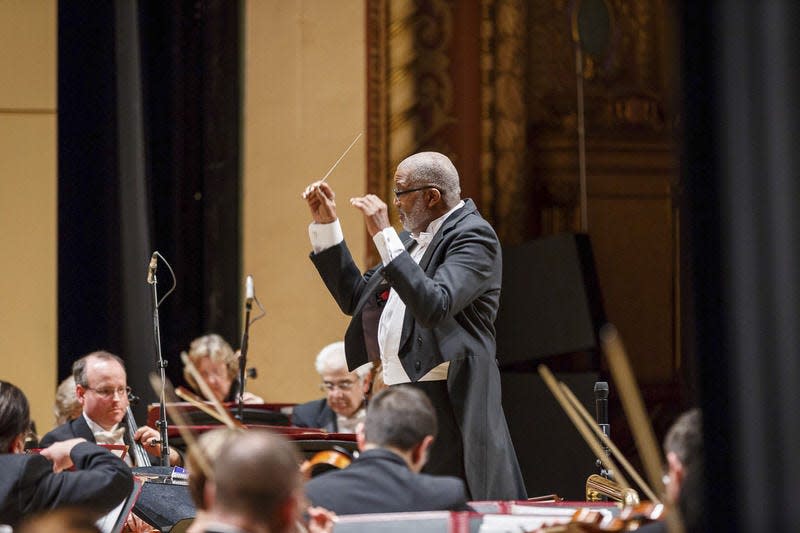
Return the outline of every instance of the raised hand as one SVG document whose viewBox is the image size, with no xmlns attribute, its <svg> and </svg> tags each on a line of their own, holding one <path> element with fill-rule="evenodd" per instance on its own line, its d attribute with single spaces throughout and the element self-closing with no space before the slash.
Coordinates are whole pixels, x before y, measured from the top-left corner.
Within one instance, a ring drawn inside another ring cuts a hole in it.
<svg viewBox="0 0 800 533">
<path fill-rule="evenodd" d="M 362 197 L 351 198 L 350 202 L 352 206 L 360 210 L 364 216 L 367 229 L 372 237 L 377 233 L 390 226 L 387 204 L 374 194 L 369 194 Z"/>
<path fill-rule="evenodd" d="M 302 194 L 302 198 L 305 199 L 311 212 L 312 218 L 315 223 L 324 224 L 333 222 L 337 219 L 335 199 L 335 194 L 332 188 L 326 183 L 322 181 L 317 181 L 307 186 Z"/>
</svg>

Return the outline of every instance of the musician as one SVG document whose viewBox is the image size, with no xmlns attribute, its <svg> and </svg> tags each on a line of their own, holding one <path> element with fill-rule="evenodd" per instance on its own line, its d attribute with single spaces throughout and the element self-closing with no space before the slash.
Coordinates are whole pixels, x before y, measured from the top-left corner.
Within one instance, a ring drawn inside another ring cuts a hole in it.
<svg viewBox="0 0 800 533">
<path fill-rule="evenodd" d="M 208 468 L 212 468 L 220 452 L 240 431 L 227 428 L 219 428 L 201 434 L 197 440 L 197 446 L 189 449 L 186 459 L 186 469 L 189 474 L 188 485 L 190 494 L 197 510 L 197 513 L 186 533 L 202 533 L 210 519 L 205 498 L 205 485 L 208 480 L 205 473 L 200 465 L 202 459 Z M 200 460 L 199 454 L 203 454 Z"/>
<path fill-rule="evenodd" d="M 18 528 L 14 528 L 16 533 L 51 533 L 55 531 L 62 533 L 103 533 L 101 529 L 97 526 L 97 519 L 84 509 L 68 507 L 42 513 L 38 513 L 24 519 Z"/>
<path fill-rule="evenodd" d="M 332 530 L 331 514 L 319 509 L 306 509 L 301 477 L 298 467 L 299 458 L 292 444 L 282 437 L 263 430 L 253 429 L 235 436 L 229 440 L 230 444 L 222 447 L 213 466 L 213 479 L 205 482 L 204 498 L 209 510 L 204 532 L 209 533 L 258 533 L 262 532 L 279 533 L 295 532 L 304 512 L 311 518 L 307 526 L 312 533 Z"/>
<path fill-rule="evenodd" d="M 229 343 L 217 334 L 209 334 L 194 339 L 191 343 L 187 355 L 209 386 L 217 400 L 221 402 L 238 402 L 239 386 L 239 352 L 234 352 Z M 187 368 L 184 368 L 184 377 L 189 384 L 199 395 L 203 395 L 198 384 Z M 259 404 L 264 403 L 263 399 L 249 392 L 245 392 L 242 403 Z"/>
<path fill-rule="evenodd" d="M 76 394 L 74 377 L 70 375 L 61 382 L 57 388 L 54 409 L 54 413 L 57 426 L 73 420 L 82 414 L 82 406 L 78 400 Z"/>
<path fill-rule="evenodd" d="M 703 516 L 704 452 L 702 430 L 702 412 L 696 408 L 684 413 L 675 421 L 666 434 L 663 445 L 667 463 L 667 472 L 665 476 L 667 501 L 678 507 L 681 513 L 686 533 L 701 532 L 706 531 Z M 658 522 L 642 526 L 638 531 L 654 533 L 667 531 L 665 522 Z"/>
<path fill-rule="evenodd" d="M 363 421 L 366 411 L 366 399 L 370 386 L 370 371 L 372 364 L 368 363 L 359 367 L 351 373 L 348 369 L 343 342 L 339 341 L 325 346 L 316 357 L 315 367 L 322 380 L 321 388 L 326 392 L 326 398 L 312 401 L 294 407 L 292 415 L 293 426 L 320 428 L 330 432 L 355 433 L 356 426 Z"/>
<path fill-rule="evenodd" d="M 132 490 L 132 475 L 130 469 L 118 458 L 103 448 L 79 438 L 61 442 L 37 454 L 22 455 L 24 437 L 30 423 L 29 404 L 23 392 L 11 383 L 0 381 L 0 476 L 0 524 L 16 525 L 23 516 L 38 511 L 68 506 L 82 506 L 99 515 L 109 511 L 119 504 Z M 64 471 L 74 466 L 76 471 Z"/>
<path fill-rule="evenodd" d="M 456 475 L 465 479 L 473 499 L 524 499 L 525 489 L 501 405 L 500 379 L 495 357 L 495 322 L 501 289 L 502 260 L 500 244 L 492 228 L 480 215 L 471 199 L 462 200 L 458 172 L 446 155 L 427 151 L 405 158 L 396 169 L 394 202 L 406 233 L 399 236 L 389 221 L 387 205 L 373 194 L 351 199 L 350 204 L 361 212 L 383 262 L 362 275 L 346 246 L 337 215 L 334 191 L 327 182 L 313 182 L 303 193 L 313 218 L 309 230 L 313 251 L 310 257 L 342 311 L 353 316 L 345 336 L 347 361 L 351 370 L 379 356 L 383 366 L 383 379 L 388 386 L 410 383 L 426 392 L 435 407 L 440 430 L 426 472 Z"/>
<path fill-rule="evenodd" d="M 460 478 L 449 476 L 434 476 L 420 473 L 428 457 L 428 453 L 436 434 L 437 426 L 435 413 L 429 400 L 423 392 L 409 386 L 397 386 L 382 390 L 370 403 L 365 421 L 359 428 L 357 437 L 360 453 L 357 459 L 346 468 L 329 472 L 312 478 L 306 485 L 306 494 L 312 504 L 328 509 L 338 514 L 355 514 L 393 512 L 447 510 L 469 510 L 465 484 Z"/>
<path fill-rule="evenodd" d="M 101 444 L 125 444 L 140 443 L 149 454 L 158 457 L 161 451 L 159 431 L 147 426 L 139 427 L 132 436 L 126 434 L 125 426 L 120 424 L 125 416 L 129 405 L 127 379 L 123 361 L 117 356 L 105 351 L 97 351 L 82 357 L 73 364 L 72 370 L 76 386 L 75 390 L 77 398 L 82 407 L 82 415 L 52 430 L 41 439 L 40 446 L 47 447 L 54 443 L 77 437 Z M 172 447 L 170 453 L 170 465 L 182 465 L 181 455 Z"/>
</svg>

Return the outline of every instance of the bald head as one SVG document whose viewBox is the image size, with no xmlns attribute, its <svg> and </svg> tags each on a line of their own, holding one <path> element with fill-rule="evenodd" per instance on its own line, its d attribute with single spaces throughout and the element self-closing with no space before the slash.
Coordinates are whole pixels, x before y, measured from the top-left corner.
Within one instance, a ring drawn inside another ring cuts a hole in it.
<svg viewBox="0 0 800 533">
<path fill-rule="evenodd" d="M 409 182 L 407 188 L 428 185 L 436 188 L 441 192 L 443 203 L 447 210 L 455 206 L 461 199 L 461 192 L 458 172 L 450 159 L 446 156 L 437 152 L 420 152 L 407 157 L 398 165 L 397 170 L 402 171 L 407 175 Z"/>
</svg>

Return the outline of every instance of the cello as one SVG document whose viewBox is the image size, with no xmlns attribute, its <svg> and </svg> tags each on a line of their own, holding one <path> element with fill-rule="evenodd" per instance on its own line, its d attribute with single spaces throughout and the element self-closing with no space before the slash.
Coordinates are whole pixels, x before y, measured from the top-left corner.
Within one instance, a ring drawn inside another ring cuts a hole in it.
<svg viewBox="0 0 800 533">
<path fill-rule="evenodd" d="M 129 405 L 126 409 L 125 420 L 126 430 L 129 436 L 131 443 L 129 447 L 129 452 L 136 467 L 147 467 L 152 466 L 149 454 L 144 449 L 142 445 L 134 440 L 134 436 L 138 428 L 129 404 L 135 404 L 140 399 L 131 393 L 128 394 Z"/>
</svg>

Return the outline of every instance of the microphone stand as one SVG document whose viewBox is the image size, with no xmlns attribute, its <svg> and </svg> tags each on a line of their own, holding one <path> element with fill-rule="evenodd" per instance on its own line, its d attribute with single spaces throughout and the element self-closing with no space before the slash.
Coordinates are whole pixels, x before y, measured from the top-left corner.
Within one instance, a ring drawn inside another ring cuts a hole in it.
<svg viewBox="0 0 800 533">
<path fill-rule="evenodd" d="M 245 313 L 244 326 L 241 344 L 239 362 L 239 385 L 238 398 L 237 419 L 244 424 L 243 414 L 244 394 L 245 394 L 246 374 L 247 357 L 249 337 L 250 316 L 252 309 L 252 299 L 247 297 L 245 308 Z"/>
<path fill-rule="evenodd" d="M 169 461 L 170 449 L 169 451 L 164 385 L 166 382 L 166 377 L 165 370 L 167 363 L 163 358 L 161 347 L 159 309 L 159 304 L 157 288 L 157 278 L 155 274 L 155 264 L 157 251 L 151 260 L 148 281 L 152 288 L 153 314 L 153 323 L 155 348 L 158 359 L 158 366 L 160 373 L 162 385 L 162 389 L 159 400 L 160 412 L 160 416 L 157 422 L 157 427 L 159 431 L 161 443 L 162 444 L 160 458 L 161 466 L 169 466 Z"/>
</svg>

